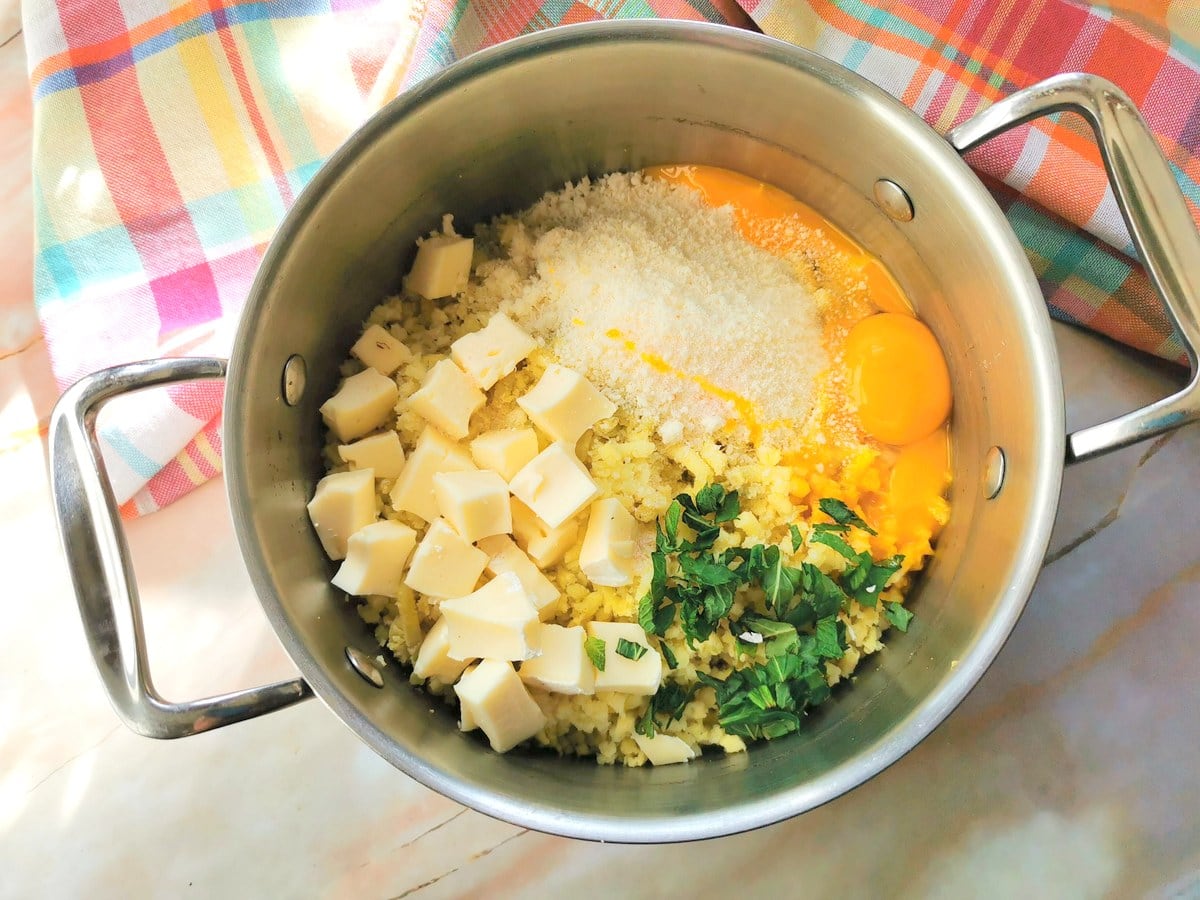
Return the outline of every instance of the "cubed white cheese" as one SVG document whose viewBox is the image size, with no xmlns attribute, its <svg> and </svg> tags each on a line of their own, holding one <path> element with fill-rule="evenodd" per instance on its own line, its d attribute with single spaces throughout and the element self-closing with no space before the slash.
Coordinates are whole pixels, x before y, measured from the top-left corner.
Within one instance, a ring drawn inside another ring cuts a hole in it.
<svg viewBox="0 0 1200 900">
<path fill-rule="evenodd" d="M 651 738 L 635 733 L 634 740 L 652 765 L 658 766 L 686 762 L 696 757 L 696 752 L 688 743 L 677 737 L 660 733 Z"/>
<path fill-rule="evenodd" d="M 572 518 L 556 528 L 552 528 L 544 522 L 526 505 L 514 497 L 510 503 L 512 512 L 514 537 L 518 546 L 526 552 L 536 565 L 543 569 L 548 568 L 558 562 L 569 548 L 574 545 L 578 537 L 579 523 Z"/>
<path fill-rule="evenodd" d="M 327 475 L 318 482 L 312 499 L 307 506 L 311 521 L 322 545 L 331 560 L 340 560 L 346 557 L 349 536 L 377 520 L 373 469 L 361 469 Z"/>
<path fill-rule="evenodd" d="M 494 314 L 482 330 L 462 336 L 451 345 L 451 355 L 454 361 L 470 376 L 481 389 L 488 390 L 501 378 L 514 371 L 518 363 L 525 359 L 536 346 L 536 341 L 515 324 L 510 318 L 502 313 Z"/>
<path fill-rule="evenodd" d="M 518 676 L 510 662 L 486 658 L 462 676 L 454 688 L 460 703 L 463 730 L 470 730 L 475 727 L 481 728 L 495 751 L 504 752 L 537 734 L 546 724 L 545 716 Z"/>
<path fill-rule="evenodd" d="M 470 417 L 485 404 L 486 397 L 452 360 L 444 359 L 436 363 L 427 374 L 421 388 L 408 398 L 409 407 L 453 439 L 462 439 L 468 435 Z"/>
<path fill-rule="evenodd" d="M 476 658 L 515 660 L 530 659 L 534 654 L 533 639 L 538 620 L 538 607 L 515 574 L 507 573 L 496 577 L 474 592 L 466 595 L 443 600 L 439 607 L 449 627 L 449 656 L 464 660 Z"/>
<path fill-rule="evenodd" d="M 448 655 L 449 645 L 449 627 L 443 616 L 433 626 L 422 642 L 416 657 L 413 668 L 414 674 L 423 679 L 435 678 L 443 684 L 452 685 L 459 679 L 467 665 L 467 661 L 453 659 Z"/>
<path fill-rule="evenodd" d="M 516 473 L 536 456 L 539 450 L 536 432 L 531 428 L 519 428 L 517 429 L 503 429 L 486 432 L 470 442 L 470 452 L 476 464 L 481 468 L 496 472 L 508 483 Z"/>
<path fill-rule="evenodd" d="M 595 671 L 584 649 L 585 632 L 582 626 L 565 627 L 551 624 L 541 624 L 536 629 L 534 640 L 539 655 L 522 663 L 518 674 L 523 681 L 553 692 L 575 695 L 592 695 L 595 689 Z"/>
<path fill-rule="evenodd" d="M 437 473 L 474 470 L 474 465 L 465 449 L 445 436 L 433 426 L 427 426 L 423 431 L 394 485 L 389 496 L 392 507 L 398 511 L 408 511 L 430 523 L 439 517 L 439 509 L 434 490 L 433 478 Z"/>
<path fill-rule="evenodd" d="M 472 592 L 488 560 L 486 554 L 466 541 L 444 520 L 438 519 L 433 522 L 413 553 L 412 562 L 404 583 L 415 591 L 434 598 L 459 597 Z"/>
<path fill-rule="evenodd" d="M 346 378 L 336 393 L 319 408 L 325 422 L 339 442 L 348 442 L 367 434 L 383 425 L 392 413 L 399 394 L 397 386 L 393 380 L 372 368 Z"/>
<path fill-rule="evenodd" d="M 411 358 L 411 351 L 388 331 L 378 324 L 368 327 L 351 349 L 351 354 L 365 364 L 385 375 L 390 375 Z"/>
<path fill-rule="evenodd" d="M 509 486 L 512 494 L 528 506 L 535 514 L 552 528 L 560 526 L 597 495 L 598 489 L 587 470 L 575 456 L 572 447 L 559 441 L 550 445 L 522 468 L 512 479 Z"/>
<path fill-rule="evenodd" d="M 470 275 L 473 251 L 473 239 L 441 234 L 426 238 L 418 245 L 416 257 L 405 281 L 405 288 L 428 299 L 459 295 L 466 289 Z"/>
<path fill-rule="evenodd" d="M 367 525 L 349 536 L 347 555 L 332 580 L 334 586 L 355 596 L 378 595 L 395 598 L 400 587 L 404 567 L 416 543 L 416 532 L 406 525 L 393 521 L 380 521 Z"/>
<path fill-rule="evenodd" d="M 579 556 L 579 567 L 595 585 L 622 586 L 630 584 L 633 576 L 636 523 L 633 517 L 616 498 L 604 498 L 594 502 L 590 508 L 588 523 Z"/>
<path fill-rule="evenodd" d="M 433 476 L 435 498 L 442 515 L 466 541 L 473 542 L 494 535 L 509 534 L 512 528 L 508 486 L 498 474 L 492 471 L 480 470 L 475 471 L 441 472 Z"/>
<path fill-rule="evenodd" d="M 366 437 L 353 443 L 338 446 L 339 457 L 353 469 L 372 468 L 378 479 L 393 479 L 399 475 L 404 465 L 405 456 L 396 431 L 389 430 L 384 432 Z"/>
<path fill-rule="evenodd" d="M 561 593 L 558 587 L 543 574 L 524 551 L 506 534 L 498 534 L 479 541 L 477 546 L 490 556 L 486 570 L 496 576 L 510 572 L 518 577 L 538 607 L 540 617 L 545 618 L 552 612 Z"/>
<path fill-rule="evenodd" d="M 612 415 L 617 406 L 605 397 L 586 379 L 575 371 L 557 364 L 550 364 L 538 382 L 531 390 L 517 400 L 518 405 L 526 412 L 535 425 L 547 434 L 552 440 L 564 442 L 573 448 L 581 435 L 599 420 Z"/>
<path fill-rule="evenodd" d="M 588 636 L 602 639 L 605 644 L 605 667 L 603 671 L 596 670 L 595 691 L 615 691 L 638 695 L 653 695 L 659 689 L 662 673 L 661 655 L 652 646 L 644 630 L 636 623 L 593 622 L 586 625 Z M 618 642 L 623 639 L 642 646 L 648 649 L 638 660 L 631 660 L 617 653 Z"/>
</svg>

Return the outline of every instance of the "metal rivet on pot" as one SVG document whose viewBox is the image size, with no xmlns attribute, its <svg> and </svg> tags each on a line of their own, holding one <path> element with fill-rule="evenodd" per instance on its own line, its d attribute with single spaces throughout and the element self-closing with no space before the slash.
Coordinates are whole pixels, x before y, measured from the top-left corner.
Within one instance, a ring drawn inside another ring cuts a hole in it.
<svg viewBox="0 0 1200 900">
<path fill-rule="evenodd" d="M 905 222 L 910 221 L 914 218 L 914 208 L 911 200 L 903 189 L 893 181 L 886 179 L 878 179 L 874 185 L 874 195 L 876 203 L 882 211 L 892 219 Z"/>
<path fill-rule="evenodd" d="M 1004 483 L 1006 471 L 1006 457 L 1004 451 L 999 446 L 993 446 L 986 452 L 984 464 L 984 487 L 986 498 L 991 499 L 998 495 Z"/>
<path fill-rule="evenodd" d="M 355 647 L 347 646 L 344 651 L 348 661 L 358 674 L 365 680 L 377 688 L 382 688 L 384 683 L 382 675 L 376 665 L 368 655 Z"/>
<path fill-rule="evenodd" d="M 300 355 L 296 354 L 288 358 L 283 369 L 283 382 L 282 386 L 284 400 L 290 406 L 296 406 L 302 397 L 306 386 L 306 363 Z"/>
</svg>

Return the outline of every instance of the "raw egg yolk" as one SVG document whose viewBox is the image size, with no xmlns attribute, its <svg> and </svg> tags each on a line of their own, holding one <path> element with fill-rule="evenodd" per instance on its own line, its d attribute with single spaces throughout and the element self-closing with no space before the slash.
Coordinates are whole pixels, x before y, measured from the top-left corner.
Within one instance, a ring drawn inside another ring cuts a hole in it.
<svg viewBox="0 0 1200 900">
<path fill-rule="evenodd" d="M 867 434 L 884 443 L 901 446 L 913 443 L 927 437 L 947 419 L 951 406 L 950 380 L 945 360 L 936 339 L 927 326 L 909 315 L 885 312 L 865 317 L 850 330 L 844 346 L 844 359 L 850 374 L 852 394 L 857 402 L 860 425 Z"/>
<path fill-rule="evenodd" d="M 895 512 L 901 515 L 910 516 L 927 513 L 932 502 L 943 495 L 950 478 L 949 437 L 945 428 L 939 428 L 928 436 L 901 449 L 894 464 L 890 479 L 889 502 Z"/>
</svg>

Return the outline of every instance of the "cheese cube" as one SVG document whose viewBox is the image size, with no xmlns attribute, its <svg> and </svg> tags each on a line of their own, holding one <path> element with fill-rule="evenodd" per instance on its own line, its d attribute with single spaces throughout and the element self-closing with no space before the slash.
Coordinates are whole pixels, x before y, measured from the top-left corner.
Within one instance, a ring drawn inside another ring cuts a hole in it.
<svg viewBox="0 0 1200 900">
<path fill-rule="evenodd" d="M 559 561 L 568 549 L 574 545 L 578 536 L 578 523 L 574 520 L 569 520 L 556 528 L 551 528 L 523 503 L 514 497 L 510 503 L 513 521 L 513 532 L 517 545 L 526 552 L 536 565 L 544 569 L 553 565 Z"/>
<path fill-rule="evenodd" d="M 385 375 L 390 375 L 411 358 L 411 351 L 388 331 L 380 325 L 370 325 L 351 349 L 351 354 L 366 365 Z"/>
<path fill-rule="evenodd" d="M 319 408 L 325 422 L 339 442 L 348 442 L 367 434 L 384 424 L 392 413 L 399 394 L 397 386 L 393 380 L 372 368 L 345 379 L 338 391 Z"/>
<path fill-rule="evenodd" d="M 308 513 L 322 546 L 331 560 L 340 560 L 346 556 L 349 536 L 377 520 L 373 469 L 361 469 L 328 475 L 318 482 L 313 498 L 307 505 Z"/>
<path fill-rule="evenodd" d="M 372 468 L 378 479 L 391 479 L 398 476 L 404 464 L 404 453 L 397 433 L 390 430 L 364 438 L 353 443 L 338 446 L 339 457 L 353 469 Z"/>
<path fill-rule="evenodd" d="M 585 632 L 582 626 L 564 627 L 551 624 L 542 624 L 537 627 L 534 639 L 539 655 L 522 663 L 518 674 L 523 681 L 553 692 L 575 695 L 592 695 L 595 689 L 595 671 L 584 649 Z"/>
<path fill-rule="evenodd" d="M 601 394 L 590 382 L 574 371 L 557 364 L 550 364 L 533 389 L 516 400 L 518 404 L 535 424 L 553 440 L 564 442 L 573 447 L 583 433 L 599 420 L 612 415 L 617 406 Z"/>
<path fill-rule="evenodd" d="M 545 716 L 516 673 L 511 663 L 499 660 L 485 659 L 460 679 L 453 689 L 459 698 L 464 730 L 481 727 L 494 750 L 504 752 L 537 734 L 546 724 Z"/>
<path fill-rule="evenodd" d="M 444 359 L 434 365 L 427 375 L 420 389 L 408 398 L 408 406 L 453 439 L 462 439 L 468 435 L 470 417 L 486 402 L 486 397 L 452 360 Z"/>
<path fill-rule="evenodd" d="M 557 528 L 597 495 L 598 489 L 586 469 L 575 456 L 570 446 L 559 441 L 549 446 L 520 470 L 511 480 L 509 486 L 512 494 L 528 506 L 535 514 L 552 528 Z"/>
<path fill-rule="evenodd" d="M 486 432 L 470 442 L 470 452 L 476 464 L 481 468 L 492 470 L 497 473 L 507 482 L 525 465 L 535 457 L 539 450 L 536 432 L 531 428 L 503 429 Z"/>
<path fill-rule="evenodd" d="M 498 534 L 479 541 L 477 546 L 489 556 L 487 571 L 496 576 L 507 573 L 515 574 L 538 607 L 540 617 L 544 618 L 552 612 L 561 593 L 558 587 L 541 572 L 526 553 L 505 534 Z"/>
<path fill-rule="evenodd" d="M 405 280 L 406 289 L 429 299 L 459 295 L 466 289 L 470 275 L 473 251 L 473 239 L 441 234 L 429 237 L 419 243 L 413 264 Z"/>
<path fill-rule="evenodd" d="M 467 542 L 474 542 L 487 537 L 511 532 L 512 525 L 508 486 L 497 473 L 490 471 L 441 472 L 433 476 L 434 492 L 442 515 Z"/>
<path fill-rule="evenodd" d="M 433 626 L 422 643 L 416 657 L 413 668 L 414 674 L 423 679 L 435 678 L 445 685 L 452 685 L 460 678 L 468 663 L 464 661 L 451 658 L 448 654 L 449 644 L 449 628 L 446 619 L 442 616 Z"/>
<path fill-rule="evenodd" d="M 635 623 L 593 622 L 587 624 L 586 629 L 589 637 L 599 638 L 605 642 L 605 667 L 603 671 L 596 670 L 595 691 L 615 691 L 638 695 L 653 695 L 659 689 L 662 673 L 661 655 L 651 645 L 644 630 Z M 649 649 L 637 660 L 632 660 L 620 655 L 615 651 L 621 638 Z"/>
<path fill-rule="evenodd" d="M 472 592 L 488 560 L 486 554 L 466 541 L 444 520 L 438 519 L 432 523 L 414 552 L 410 568 L 404 583 L 415 591 L 431 597 L 460 597 Z"/>
<path fill-rule="evenodd" d="M 392 488 L 389 499 L 394 509 L 413 513 L 429 523 L 439 517 L 439 509 L 434 490 L 433 476 L 442 472 L 469 471 L 475 468 L 467 452 L 432 426 L 427 426 L 419 437 L 416 445 Z"/>
<path fill-rule="evenodd" d="M 696 756 L 696 752 L 688 743 L 677 737 L 660 733 L 651 738 L 635 733 L 634 740 L 652 765 L 658 766 L 690 761 Z"/>
<path fill-rule="evenodd" d="M 636 521 L 616 498 L 605 498 L 596 501 L 591 505 L 588 523 L 579 556 L 580 568 L 594 584 L 614 587 L 628 585 L 632 580 Z"/>
<path fill-rule="evenodd" d="M 501 378 L 514 371 L 518 363 L 525 359 L 536 346 L 536 341 L 515 324 L 510 318 L 502 313 L 493 315 L 486 326 L 479 331 L 462 336 L 451 345 L 451 355 L 454 361 L 470 376 L 481 389 L 488 390 Z"/>
<path fill-rule="evenodd" d="M 460 721 L 459 726 L 461 731 L 466 732 L 473 730 L 479 727 L 478 723 L 474 719 L 472 715 L 472 709 L 464 706 L 460 700 L 459 708 L 460 716 Z M 464 670 L 464 675 L 469 675 L 478 667 L 478 663 L 467 666 L 469 667 Z"/>
<path fill-rule="evenodd" d="M 395 598 L 401 585 L 404 567 L 416 543 L 416 532 L 406 525 L 393 521 L 380 521 L 368 525 L 349 536 L 347 556 L 332 580 L 333 585 L 350 594 L 359 596 L 378 595 Z"/>
<path fill-rule="evenodd" d="M 474 592 L 463 596 L 443 600 L 439 607 L 449 627 L 449 656 L 462 660 L 477 658 L 512 660 L 530 659 L 535 653 L 533 640 L 538 620 L 537 606 L 516 575 L 506 573 L 496 577 Z"/>
</svg>

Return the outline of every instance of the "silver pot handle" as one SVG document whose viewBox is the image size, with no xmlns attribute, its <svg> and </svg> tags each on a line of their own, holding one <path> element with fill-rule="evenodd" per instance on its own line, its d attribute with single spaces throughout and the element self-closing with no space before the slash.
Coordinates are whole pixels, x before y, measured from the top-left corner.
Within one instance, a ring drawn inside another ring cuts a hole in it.
<svg viewBox="0 0 1200 900">
<path fill-rule="evenodd" d="M 1071 111 L 1080 114 L 1092 127 L 1118 204 L 1138 254 L 1181 339 L 1189 361 L 1190 379 L 1182 390 L 1166 398 L 1122 416 L 1067 435 L 1067 462 L 1090 458 L 1154 436 L 1200 418 L 1200 372 L 1197 358 L 1200 336 L 1200 238 L 1179 188 L 1155 139 L 1130 98 L 1120 88 L 1102 77 L 1080 73 L 1068 73 L 1047 79 L 1004 98 L 950 131 L 945 137 L 961 154 L 1013 127 L 1054 112 Z"/>
<path fill-rule="evenodd" d="M 49 434 L 52 491 L 58 527 L 90 649 L 112 703 L 123 722 L 134 731 L 153 738 L 175 738 L 188 736 L 281 709 L 312 695 L 304 680 L 296 679 L 194 701 L 176 703 L 163 700 L 154 689 L 149 672 L 138 596 L 116 502 L 104 468 L 94 429 L 100 407 L 117 395 L 178 381 L 225 377 L 226 361 L 212 358 L 179 358 L 136 363 L 107 369 L 82 379 L 66 391 L 53 409 Z"/>
</svg>

